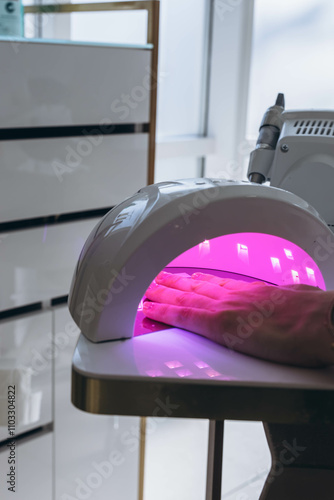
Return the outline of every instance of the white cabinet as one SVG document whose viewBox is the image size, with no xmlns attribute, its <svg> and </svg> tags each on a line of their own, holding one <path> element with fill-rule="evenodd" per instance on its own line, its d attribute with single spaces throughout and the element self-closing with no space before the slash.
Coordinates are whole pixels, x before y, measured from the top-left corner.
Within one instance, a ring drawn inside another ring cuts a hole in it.
<svg viewBox="0 0 334 500">
<path fill-rule="evenodd" d="M 139 417 L 117 417 L 91 414 L 83 412 L 74 407 L 70 402 L 71 384 L 71 359 L 79 332 L 66 307 L 55 309 L 55 343 L 59 345 L 58 353 L 55 359 L 55 489 L 55 500 L 69 500 L 73 498 L 91 498 L 95 500 L 116 499 L 123 500 L 137 500 L 138 496 L 139 448 Z"/>
<path fill-rule="evenodd" d="M 16 433 L 24 436 L 18 443 L 18 488 L 17 499 L 70 500 L 74 498 L 119 498 L 138 500 L 139 418 L 123 418 L 86 414 L 73 407 L 70 401 L 72 352 L 79 332 L 71 319 L 66 307 L 53 307 L 57 300 L 65 300 L 80 252 L 89 234 L 105 212 L 147 184 L 149 167 L 151 178 L 153 173 L 155 108 L 151 106 L 155 90 L 151 88 L 152 45 L 125 46 L 33 40 L 12 41 L 0 38 L 0 58 L 5 69 L 0 76 L 0 315 L 0 399 L 0 471 L 5 471 L 7 456 L 1 443 L 8 438 L 6 422 L 7 413 L 6 398 L 7 386 L 13 383 L 18 386 L 18 421 Z M 6 488 L 0 476 L 0 499 L 7 498 Z M 22 316 L 22 309 L 36 312 Z"/>
<path fill-rule="evenodd" d="M 119 203 L 145 185 L 147 181 L 148 149 L 148 133 L 124 135 L 110 135 L 88 136 L 47 139 L 4 141 L 0 142 L 1 173 L 0 196 L 0 222 L 24 219 L 110 207 Z"/>
<path fill-rule="evenodd" d="M 89 234 L 101 218 L 94 218 L 81 221 L 59 224 L 41 226 L 36 228 L 17 231 L 12 231 L 7 234 L 0 234 L 0 250 L 1 254 L 0 265 L 1 282 L 7 284 L 0 287 L 0 311 L 38 302 L 47 301 L 56 297 L 67 295 L 69 290 L 75 267 L 82 248 Z"/>
<path fill-rule="evenodd" d="M 0 447 L 0 471 L 1 475 L 0 482 L 0 494 L 1 500 L 38 500 L 52 500 L 52 438 L 52 433 L 47 433 L 25 441 L 17 441 L 15 448 L 15 493 L 9 491 L 6 477 L 9 470 L 8 458 L 9 454 L 7 446 Z"/>
<path fill-rule="evenodd" d="M 0 322 L 0 496 L 1 500 L 13 499 L 22 500 L 52 500 L 52 437 L 51 426 L 53 418 L 52 385 L 53 361 L 52 334 L 52 312 L 42 312 L 35 314 L 31 314 Z M 15 400 L 11 407 L 11 417 L 15 416 L 15 445 L 7 446 L 7 440 L 12 438 L 8 433 L 8 389 L 13 396 L 13 385 L 15 389 Z M 11 466 L 15 467 L 15 493 L 8 490 L 7 475 L 10 471 Z"/>
<path fill-rule="evenodd" d="M 15 434 L 18 435 L 35 428 L 51 423 L 53 419 L 52 410 L 52 380 L 53 358 L 52 331 L 52 316 L 51 312 L 34 313 L 13 319 L 0 321 L 0 441 L 8 440 L 8 386 L 15 386 Z"/>
<path fill-rule="evenodd" d="M 150 110 L 152 49 L 151 45 L 131 46 L 26 40 L 16 43 L 0 38 L 0 58 L 4 69 L 0 78 L 0 150 L 1 172 L 0 195 L 0 223 L 110 207 L 122 201 L 147 183 L 149 162 L 149 135 L 152 131 Z"/>
<path fill-rule="evenodd" d="M 17 43 L 4 39 L 0 39 L 0 56 L 2 67 L 6 69 L 1 72 L 1 93 L 7 97 L 0 100 L 0 128 L 37 127 L 75 125 L 91 125 L 117 123 L 147 123 L 149 119 L 150 77 L 151 53 L 150 46 L 135 47 L 115 46 L 108 44 L 96 44 L 32 40 L 27 39 Z"/>
</svg>

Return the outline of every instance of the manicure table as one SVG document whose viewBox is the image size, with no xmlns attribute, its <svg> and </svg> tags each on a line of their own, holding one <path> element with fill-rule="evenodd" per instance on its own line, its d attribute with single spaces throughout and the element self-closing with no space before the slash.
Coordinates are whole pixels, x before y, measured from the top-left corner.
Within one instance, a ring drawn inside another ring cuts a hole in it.
<svg viewBox="0 0 334 500">
<path fill-rule="evenodd" d="M 206 500 L 219 500 L 221 495 L 224 419 L 263 421 L 273 461 L 260 500 L 296 499 L 313 500 L 317 498 L 332 500 L 334 488 L 334 367 L 323 369 L 304 369 L 285 366 L 253 358 L 225 348 L 195 334 L 176 328 L 169 328 L 129 339 L 94 344 L 81 334 L 73 356 L 72 373 L 72 403 L 83 411 L 101 414 L 210 419 Z"/>
</svg>

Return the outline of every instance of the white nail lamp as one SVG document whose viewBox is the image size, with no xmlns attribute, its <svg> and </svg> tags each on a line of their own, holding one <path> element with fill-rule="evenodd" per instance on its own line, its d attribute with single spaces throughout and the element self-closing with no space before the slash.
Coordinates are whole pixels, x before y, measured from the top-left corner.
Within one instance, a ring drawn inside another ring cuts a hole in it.
<svg viewBox="0 0 334 500">
<path fill-rule="evenodd" d="M 81 253 L 73 278 L 69 299 L 69 309 L 74 320 L 86 337 L 94 342 L 98 342 L 131 337 L 137 334 L 156 329 L 147 326 L 141 310 L 142 299 L 146 289 L 160 271 L 166 268 L 171 272 L 188 273 L 199 271 L 245 280 L 259 279 L 275 284 L 305 283 L 325 289 L 334 289 L 334 235 L 312 207 L 296 195 L 277 188 L 249 183 L 200 178 L 171 182 L 165 182 L 145 187 L 107 213 L 90 234 Z"/>
</svg>

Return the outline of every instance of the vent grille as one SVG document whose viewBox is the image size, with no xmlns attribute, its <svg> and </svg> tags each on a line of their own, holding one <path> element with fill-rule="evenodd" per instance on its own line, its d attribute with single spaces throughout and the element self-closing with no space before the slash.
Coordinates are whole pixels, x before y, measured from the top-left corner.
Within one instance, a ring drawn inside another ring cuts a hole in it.
<svg viewBox="0 0 334 500">
<path fill-rule="evenodd" d="M 296 130 L 296 135 L 315 135 L 330 136 L 334 136 L 334 121 L 321 119 L 305 119 L 303 120 L 298 120 L 294 123 L 294 127 Z"/>
</svg>

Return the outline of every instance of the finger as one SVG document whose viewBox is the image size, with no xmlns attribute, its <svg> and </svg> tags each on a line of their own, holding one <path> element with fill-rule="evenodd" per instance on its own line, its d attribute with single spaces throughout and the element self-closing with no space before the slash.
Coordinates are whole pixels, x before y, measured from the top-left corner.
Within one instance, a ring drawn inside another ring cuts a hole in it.
<svg viewBox="0 0 334 500">
<path fill-rule="evenodd" d="M 143 306 L 143 313 L 151 319 L 177 327 L 189 330 L 199 334 L 204 335 L 211 330 L 214 323 L 214 315 L 209 311 L 187 307 L 183 307 L 167 304 L 161 304 L 153 302 L 145 302 Z"/>
<path fill-rule="evenodd" d="M 179 306 L 198 308 L 205 309 L 210 309 L 213 305 L 214 299 L 192 292 L 189 292 L 172 288 L 155 283 L 153 283 L 147 290 L 145 294 L 147 298 L 155 302 L 164 303 Z"/>
<path fill-rule="evenodd" d="M 218 300 L 222 298 L 223 294 L 221 287 L 214 283 L 210 283 L 203 281 L 187 278 L 181 277 L 178 275 L 170 273 L 162 272 L 156 278 L 156 282 L 164 286 L 179 290 L 186 292 L 192 292 L 209 298 Z"/>
<path fill-rule="evenodd" d="M 195 273 L 190 277 L 193 279 L 200 281 L 208 282 L 219 286 L 229 290 L 239 289 L 243 287 L 244 286 L 250 284 L 247 282 L 242 280 L 238 280 L 227 278 L 220 278 L 216 276 L 208 274 L 202 273 Z"/>
<path fill-rule="evenodd" d="M 303 284 L 290 284 L 288 285 L 283 285 L 282 288 L 286 288 L 291 290 L 300 291 L 313 291 L 311 292 L 320 291 L 324 291 L 317 287 L 311 285 Z"/>
</svg>

